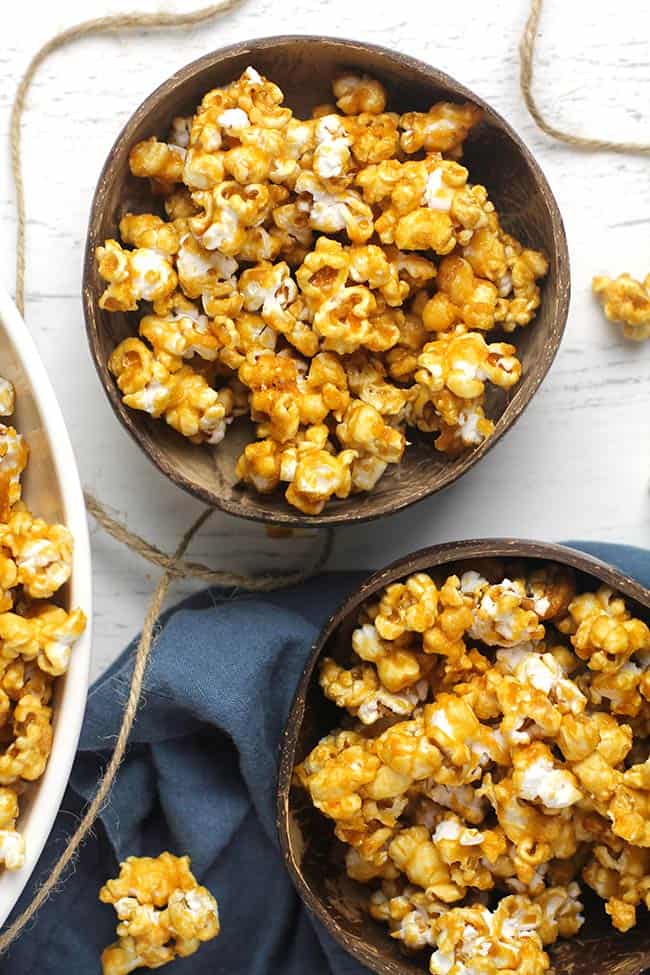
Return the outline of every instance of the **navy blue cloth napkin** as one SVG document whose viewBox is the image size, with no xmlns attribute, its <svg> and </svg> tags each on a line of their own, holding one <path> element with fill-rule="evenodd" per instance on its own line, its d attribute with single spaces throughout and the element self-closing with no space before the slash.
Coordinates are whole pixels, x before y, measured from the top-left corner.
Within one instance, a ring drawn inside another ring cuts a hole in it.
<svg viewBox="0 0 650 975">
<path fill-rule="evenodd" d="M 347 956 L 310 916 L 296 895 L 281 862 L 275 828 L 275 794 L 279 740 L 300 673 L 321 625 L 368 573 L 337 573 L 322 576 L 295 588 L 262 596 L 238 595 L 209 590 L 187 599 L 165 614 L 146 679 L 144 698 L 111 799 L 65 882 L 0 963 L 1 975 L 98 975 L 100 951 L 114 938 L 114 909 L 97 901 L 99 889 L 106 879 L 117 875 L 117 863 L 130 855 L 156 855 L 163 850 L 191 855 L 194 874 L 218 897 L 223 933 L 188 960 L 171 963 L 164 972 L 200 975 L 364 975 L 366 970 Z M 48 843 L 17 910 L 22 910 L 62 849 L 95 787 L 117 733 L 132 666 L 134 643 L 91 688 L 79 750 L 65 798 Z M 572 543 L 622 568 L 650 587 L 650 557 L 641 549 L 593 543 Z"/>
</svg>

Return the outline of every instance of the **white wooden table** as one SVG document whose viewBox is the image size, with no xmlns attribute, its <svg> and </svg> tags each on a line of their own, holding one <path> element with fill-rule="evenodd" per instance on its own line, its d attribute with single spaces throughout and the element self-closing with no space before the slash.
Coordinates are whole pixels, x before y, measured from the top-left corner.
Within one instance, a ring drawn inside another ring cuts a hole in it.
<svg viewBox="0 0 650 975">
<path fill-rule="evenodd" d="M 98 172 L 118 131 L 139 102 L 176 68 L 219 46 L 248 38 L 285 32 L 342 35 L 387 45 L 430 62 L 471 86 L 512 122 L 535 152 L 557 196 L 568 231 L 574 293 L 565 341 L 551 374 L 519 423 L 482 463 L 453 488 L 387 521 L 337 531 L 333 568 L 376 567 L 427 543 L 470 536 L 508 534 L 546 539 L 597 538 L 642 544 L 650 543 L 649 346 L 627 343 L 601 316 L 590 295 L 591 274 L 627 270 L 642 277 L 650 268 L 650 184 L 647 159 L 581 154 L 547 140 L 530 121 L 519 94 L 517 44 L 527 11 L 527 0 L 470 0 L 452 5 L 414 0 L 408 5 L 371 0 L 249 0 L 224 18 L 196 30 L 110 36 L 84 41 L 53 56 L 40 71 L 29 103 L 24 142 L 28 214 L 27 319 L 53 378 L 75 447 L 83 481 L 141 533 L 169 549 L 199 510 L 200 504 L 166 481 L 142 455 L 112 415 L 87 351 L 80 298 L 81 260 L 88 211 Z M 594 0 L 589 6 L 546 0 L 535 82 L 541 103 L 559 123 L 584 133 L 648 141 L 650 7 L 631 0 Z M 94 674 L 100 672 L 137 631 L 157 573 L 93 527 L 95 602 Z M 13 89 L 32 52 L 54 32 L 82 19 L 138 5 L 148 10 L 163 6 L 143 0 L 64 0 L 56 5 L 23 0 L 4 17 L 0 61 L 0 125 L 6 146 Z M 313 542 L 308 539 L 273 540 L 259 526 L 215 514 L 193 547 L 193 555 L 222 567 L 256 569 L 299 563 Z M 7 148 L 0 158 L 0 279 L 12 290 L 15 219 Z M 190 9 L 190 3 L 177 1 L 175 9 Z"/>
</svg>

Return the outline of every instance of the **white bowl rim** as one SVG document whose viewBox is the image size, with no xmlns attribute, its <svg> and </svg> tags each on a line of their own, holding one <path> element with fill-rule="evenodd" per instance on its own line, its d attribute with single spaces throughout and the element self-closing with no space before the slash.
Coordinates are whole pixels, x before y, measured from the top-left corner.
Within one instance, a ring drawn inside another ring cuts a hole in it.
<svg viewBox="0 0 650 975">
<path fill-rule="evenodd" d="M 85 632 L 74 647 L 69 668 L 65 676 L 54 717 L 55 730 L 52 750 L 44 775 L 35 785 L 35 790 L 25 822 L 19 821 L 19 828 L 26 842 L 25 865 L 18 871 L 1 871 L 0 876 L 0 924 L 4 923 L 26 885 L 38 860 L 51 830 L 67 786 L 80 735 L 88 690 L 92 617 L 92 583 L 90 545 L 84 498 L 75 457 L 62 413 L 38 350 L 17 307 L 4 289 L 0 286 L 0 326 L 14 347 L 16 355 L 30 383 L 35 405 L 39 413 L 48 439 L 56 447 L 52 451 L 52 461 L 56 474 L 63 512 L 63 520 L 74 536 L 73 568 L 69 588 L 69 605 L 82 608 L 88 620 Z"/>
</svg>

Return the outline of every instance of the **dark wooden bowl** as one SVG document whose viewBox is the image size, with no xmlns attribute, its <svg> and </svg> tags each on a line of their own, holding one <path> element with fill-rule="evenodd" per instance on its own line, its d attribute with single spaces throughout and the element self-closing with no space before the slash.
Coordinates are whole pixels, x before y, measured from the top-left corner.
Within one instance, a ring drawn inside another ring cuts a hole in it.
<svg viewBox="0 0 650 975">
<path fill-rule="evenodd" d="M 284 36 L 253 40 L 216 51 L 179 70 L 142 103 L 119 135 L 102 170 L 92 205 L 86 247 L 83 280 L 83 300 L 90 348 L 100 377 L 117 417 L 158 468 L 184 489 L 228 513 L 262 521 L 292 524 L 334 524 L 367 520 L 398 510 L 451 484 L 484 456 L 521 414 L 545 376 L 558 350 L 567 317 L 570 287 L 568 252 L 564 229 L 556 201 L 535 159 L 507 122 L 469 89 L 427 64 L 374 45 L 337 39 L 305 36 Z M 486 120 L 469 135 L 464 160 L 475 182 L 485 183 L 507 229 L 531 246 L 544 249 L 550 260 L 550 271 L 543 284 L 542 305 L 532 326 L 518 331 L 516 341 L 523 366 L 523 379 L 509 395 L 493 389 L 487 413 L 497 420 L 493 436 L 473 450 L 453 460 L 435 451 L 429 439 L 415 437 L 401 464 L 385 475 L 372 493 L 329 502 L 321 516 L 307 517 L 288 506 L 280 492 L 266 497 L 236 483 L 234 469 L 237 456 L 251 437 L 245 421 L 237 432 L 233 427 L 217 451 L 190 443 L 163 423 L 125 407 L 106 362 L 120 340 L 137 333 L 138 314 L 107 313 L 99 308 L 98 299 L 104 287 L 95 267 L 94 249 L 108 238 L 117 236 L 119 221 L 124 212 L 157 209 L 146 182 L 130 176 L 127 153 L 135 143 L 154 134 L 163 138 L 174 115 L 191 112 L 208 89 L 229 82 L 251 63 L 280 85 L 291 108 L 301 115 L 317 104 L 331 100 L 330 81 L 341 69 L 357 69 L 374 75 L 387 86 L 392 110 L 426 109 L 434 100 L 473 101 L 483 109 Z"/>
<path fill-rule="evenodd" d="M 577 569 L 579 589 L 603 582 L 622 593 L 639 616 L 650 623 L 650 591 L 606 564 L 576 550 L 557 545 L 523 540 L 486 539 L 449 543 L 423 549 L 373 574 L 330 618 L 314 646 L 298 686 L 282 739 L 277 800 L 277 825 L 285 864 L 303 901 L 328 931 L 350 954 L 379 975 L 421 975 L 428 970 L 426 954 L 405 955 L 398 941 L 390 938 L 386 927 L 373 920 L 364 909 L 368 888 L 352 881 L 345 875 L 341 845 L 333 836 L 333 825 L 312 806 L 305 791 L 291 786 L 293 769 L 324 735 L 340 724 L 340 710 L 324 698 L 317 679 L 316 666 L 321 655 L 330 655 L 342 663 L 349 663 L 351 634 L 359 607 L 382 588 L 414 572 L 443 570 L 449 575 L 450 563 L 492 557 L 551 560 Z M 557 975 L 639 975 L 650 966 L 650 927 L 642 909 L 638 928 L 624 935 L 615 932 L 597 897 L 585 892 L 587 919 L 579 938 L 559 942 L 548 950 Z"/>
</svg>

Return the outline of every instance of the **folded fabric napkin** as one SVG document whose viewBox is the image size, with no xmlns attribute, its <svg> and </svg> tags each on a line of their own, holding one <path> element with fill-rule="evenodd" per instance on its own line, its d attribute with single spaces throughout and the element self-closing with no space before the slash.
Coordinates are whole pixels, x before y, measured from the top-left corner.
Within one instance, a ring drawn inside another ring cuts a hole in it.
<svg viewBox="0 0 650 975">
<path fill-rule="evenodd" d="M 281 860 L 275 828 L 275 794 L 279 740 L 298 679 L 320 626 L 368 573 L 327 574 L 294 588 L 257 597 L 207 590 L 187 599 L 165 614 L 146 677 L 145 691 L 126 757 L 106 808 L 65 881 L 0 962 L 1 975 L 98 975 L 100 951 L 114 939 L 114 909 L 98 902 L 98 891 L 107 878 L 117 876 L 117 863 L 130 855 L 156 855 L 163 850 L 191 855 L 193 872 L 219 899 L 222 933 L 189 959 L 171 963 L 164 972 L 198 975 L 363 975 L 368 971 L 346 955 L 307 912 L 293 888 Z M 95 786 L 116 737 L 129 684 L 135 643 L 91 688 L 77 758 L 59 816 L 34 875 L 13 916 L 24 908 L 66 842 Z M 625 546 L 569 542 L 613 564 L 650 587 L 650 553 Z"/>
</svg>

